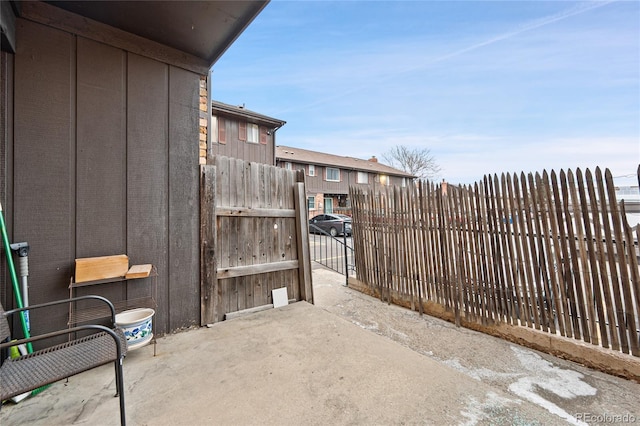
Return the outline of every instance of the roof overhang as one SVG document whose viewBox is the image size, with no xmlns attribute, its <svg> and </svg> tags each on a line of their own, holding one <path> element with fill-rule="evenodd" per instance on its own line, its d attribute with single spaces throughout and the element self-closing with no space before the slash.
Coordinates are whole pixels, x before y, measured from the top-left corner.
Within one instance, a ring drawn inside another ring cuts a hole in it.
<svg viewBox="0 0 640 426">
<path fill-rule="evenodd" d="M 250 122 L 271 126 L 276 129 L 281 127 L 286 123 L 285 121 L 263 115 L 247 109 L 242 106 L 235 106 L 216 101 L 212 101 L 212 113 L 234 118 L 241 117 Z"/>
<path fill-rule="evenodd" d="M 87 19 L 115 28 L 142 38 L 171 48 L 199 59 L 210 69 L 213 65 L 264 8 L 270 0 L 202 1 L 130 1 L 106 0 L 88 1 L 45 1 L 46 5 L 61 9 Z M 19 17 L 26 13 L 28 18 L 37 18 L 47 24 L 55 26 L 63 25 L 51 11 L 34 11 L 34 4 L 41 2 L 21 1 L 13 1 L 13 5 Z M 77 25 L 82 30 L 83 22 Z"/>
</svg>

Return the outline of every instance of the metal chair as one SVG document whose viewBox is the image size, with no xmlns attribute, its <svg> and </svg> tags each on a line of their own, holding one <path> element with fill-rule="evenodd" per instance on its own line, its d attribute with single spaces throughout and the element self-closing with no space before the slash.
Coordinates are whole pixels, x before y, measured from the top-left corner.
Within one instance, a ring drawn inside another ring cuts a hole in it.
<svg viewBox="0 0 640 426">
<path fill-rule="evenodd" d="M 114 361 L 116 380 L 116 396 L 119 396 L 121 425 L 126 425 L 124 397 L 123 372 L 123 360 L 127 350 L 126 339 L 122 330 L 115 325 L 115 310 L 113 304 L 105 298 L 98 296 L 82 296 L 74 298 L 50 302 L 7 311 L 0 305 L 0 353 L 5 353 L 7 348 L 31 342 L 41 341 L 58 336 L 66 335 L 71 336 L 67 342 L 50 346 L 16 358 L 6 358 L 0 367 L 0 402 L 16 396 L 108 363 Z M 33 311 L 43 308 L 61 304 L 67 304 L 86 299 L 93 299 L 105 303 L 111 312 L 110 327 L 93 324 L 72 327 L 11 342 L 11 332 L 7 318 L 25 310 Z M 76 332 L 92 332 L 85 336 L 75 338 Z"/>
</svg>

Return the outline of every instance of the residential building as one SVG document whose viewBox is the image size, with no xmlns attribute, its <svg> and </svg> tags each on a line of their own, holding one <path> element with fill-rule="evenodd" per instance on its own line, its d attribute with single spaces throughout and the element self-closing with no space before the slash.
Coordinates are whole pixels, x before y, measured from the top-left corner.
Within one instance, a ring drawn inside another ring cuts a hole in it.
<svg viewBox="0 0 640 426">
<path fill-rule="evenodd" d="M 378 191 L 390 186 L 395 185 L 403 187 L 411 183 L 416 176 L 380 163 L 375 156 L 367 160 L 284 146 L 276 146 L 276 166 L 289 169 L 304 171 L 309 217 L 322 213 L 350 213 L 349 186 L 355 186 L 374 191 Z"/>
<path fill-rule="evenodd" d="M 153 324 L 158 335 L 200 325 L 202 300 L 201 284 L 200 217 L 200 147 L 206 152 L 207 130 L 212 67 L 266 5 L 267 1 L 171 2 L 78 1 L 51 2 L 2 0 L 0 4 L 0 198 L 9 240 L 13 242 L 28 242 L 32 249 L 29 254 L 29 303 L 35 304 L 67 297 L 76 259 L 126 253 L 131 264 L 153 264 L 157 271 L 157 300 Z M 33 329 L 44 333 L 68 324 L 68 312 L 30 318 Z M 16 305 L 4 253 L 0 262 L 0 300 L 8 310 Z M 98 293 L 108 298 L 126 293 L 138 298 L 140 288 L 135 282 L 100 286 Z"/>
<path fill-rule="evenodd" d="M 283 126 L 286 122 L 247 110 L 244 105 L 234 106 L 212 100 L 211 111 L 211 140 L 209 146 L 208 159 L 215 155 L 220 155 L 272 165 L 275 165 L 275 134 L 278 129 Z"/>
</svg>

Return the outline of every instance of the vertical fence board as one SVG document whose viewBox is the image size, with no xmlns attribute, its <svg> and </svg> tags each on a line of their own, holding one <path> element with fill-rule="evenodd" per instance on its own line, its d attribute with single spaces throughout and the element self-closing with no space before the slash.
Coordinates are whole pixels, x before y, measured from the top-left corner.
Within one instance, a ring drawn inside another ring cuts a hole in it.
<svg viewBox="0 0 640 426">
<path fill-rule="evenodd" d="M 574 229 L 576 221 L 574 222 L 575 213 L 569 204 L 569 196 L 570 186 L 572 187 L 573 178 L 568 182 L 567 176 L 563 170 L 560 171 L 563 208 L 565 215 L 565 221 L 567 233 L 567 243 L 571 260 L 570 266 L 572 273 L 572 280 L 568 281 L 571 291 L 571 295 L 574 299 L 575 312 L 574 323 L 578 330 L 575 338 L 581 338 L 587 342 L 591 341 L 589 327 L 587 322 L 588 316 L 586 312 L 582 283 L 583 282 L 578 259 L 578 253 L 576 245 L 577 238 Z"/>
<path fill-rule="evenodd" d="M 594 235 L 596 243 L 596 251 L 598 255 L 599 277 L 601 295 L 597 295 L 605 300 L 603 307 L 607 320 L 604 324 L 606 327 L 606 333 L 601 337 L 603 347 L 610 347 L 615 350 L 620 350 L 619 342 L 615 328 L 616 321 L 612 303 L 611 288 L 609 282 L 609 274 L 607 273 L 606 250 L 604 246 L 600 213 L 599 209 L 604 205 L 599 201 L 596 195 L 594 182 L 590 170 L 586 170 L 587 185 L 592 211 L 592 217 L 594 229 Z"/>
<path fill-rule="evenodd" d="M 640 310 L 640 296 L 638 293 L 638 284 L 640 280 L 640 272 L 638 268 L 638 259 L 635 246 L 638 240 L 634 242 L 632 230 L 627 221 L 626 208 L 623 200 L 621 207 L 622 228 L 624 229 L 625 239 L 626 256 L 628 260 L 629 278 L 628 277 L 629 286 L 624 286 L 625 294 L 625 300 L 628 301 L 625 308 L 629 314 L 627 321 L 627 330 L 629 328 L 631 352 L 634 356 L 640 356 L 640 318 L 638 314 Z M 635 293 L 635 299 L 632 294 Z"/>
<path fill-rule="evenodd" d="M 528 233 L 524 225 L 524 210 L 521 203 L 522 201 L 520 195 L 517 175 L 513 174 L 513 182 L 508 174 L 507 179 L 508 196 L 512 200 L 511 213 L 513 224 L 514 255 L 517 259 L 514 263 L 515 270 L 514 274 L 516 291 L 518 295 L 518 302 L 520 306 L 520 318 L 521 326 L 525 324 L 529 327 L 533 327 L 534 314 L 530 311 L 533 305 L 529 300 L 529 294 L 531 294 L 530 283 L 531 283 L 529 269 L 525 266 L 530 263 L 527 248 L 526 241 Z"/>
<path fill-rule="evenodd" d="M 610 326 L 610 331 L 613 336 L 613 343 L 619 342 L 619 347 L 614 347 L 614 349 L 620 349 L 624 352 L 628 352 L 628 345 L 625 333 L 621 333 L 616 325 L 623 323 L 624 317 L 621 298 L 619 292 L 617 267 L 616 266 L 613 242 L 611 238 L 612 234 L 609 211 L 611 211 L 611 207 L 607 204 L 605 184 L 602 179 L 602 174 L 600 168 L 596 168 L 596 175 L 599 199 L 601 203 L 601 217 L 602 221 L 603 237 L 606 249 L 605 251 L 608 263 L 610 280 L 608 284 L 609 290 L 613 296 L 613 304 L 607 308 L 615 312 L 614 318 Z"/>
<path fill-rule="evenodd" d="M 509 319 L 508 323 L 517 324 L 521 310 L 520 306 L 519 293 L 516 288 L 517 281 L 515 267 L 516 256 L 513 250 L 511 223 L 514 219 L 511 210 L 508 195 L 507 183 L 504 174 L 500 181 L 500 196 L 498 199 L 499 223 L 500 228 L 498 236 L 501 242 L 503 256 L 501 262 L 506 280 L 507 304 L 507 310 Z M 496 188 L 498 188 L 498 180 L 496 176 Z"/>
<path fill-rule="evenodd" d="M 595 302 L 593 298 L 590 268 L 587 253 L 587 247 L 585 235 L 583 211 L 578 193 L 579 189 L 576 187 L 580 185 L 576 180 L 570 169 L 567 174 L 567 178 L 571 197 L 572 212 L 575 218 L 575 239 L 577 242 L 576 250 L 579 255 L 580 259 L 581 280 L 579 283 L 579 288 L 583 293 L 581 297 L 583 315 L 585 316 L 583 326 L 585 331 L 584 336 L 585 341 L 598 344 L 598 340 L 595 310 Z M 577 173 L 581 170 L 577 169 L 576 173 L 578 177 L 582 176 Z"/>
<path fill-rule="evenodd" d="M 537 252 L 536 247 L 536 231 L 534 227 L 532 217 L 533 215 L 529 188 L 527 186 L 527 180 L 525 174 L 521 173 L 519 182 L 521 186 L 518 186 L 517 174 L 514 178 L 515 193 L 518 198 L 522 200 L 519 205 L 521 233 L 524 240 L 522 242 L 523 260 L 521 264 L 525 272 L 527 285 L 525 290 L 532 324 L 534 328 L 547 331 L 548 327 L 545 320 L 544 310 L 539 308 L 544 302 L 541 287 Z"/>
<path fill-rule="evenodd" d="M 627 330 L 632 324 L 635 329 L 635 317 L 633 311 L 633 307 L 632 298 L 630 292 L 630 286 L 625 284 L 630 282 L 626 264 L 630 263 L 626 258 L 626 250 L 623 248 L 625 243 L 622 229 L 621 216 L 626 217 L 626 215 L 621 215 L 618 209 L 615 194 L 615 190 L 610 170 L 605 170 L 605 181 L 607 188 L 613 227 L 613 234 L 611 235 L 615 242 L 616 257 L 620 260 L 614 262 L 619 266 L 619 272 L 620 284 L 614 287 L 617 291 L 616 298 L 624 298 L 618 306 L 619 313 L 618 318 L 619 324 L 626 324 L 626 327 L 619 326 L 620 333 L 622 337 L 621 341 L 629 343 L 626 347 L 623 342 L 623 351 L 628 354 L 631 349 L 636 353 L 638 352 L 637 341 L 634 330 L 629 330 L 632 331 L 631 335 L 627 336 Z"/>
<path fill-rule="evenodd" d="M 539 198 L 541 214 L 541 233 L 545 246 L 546 255 L 540 257 L 545 260 L 544 268 L 547 285 L 546 293 L 552 302 L 548 313 L 553 313 L 553 319 L 557 324 L 560 335 L 567 336 L 567 327 L 569 327 L 566 315 L 568 315 L 563 290 L 561 293 L 562 282 L 558 275 L 562 265 L 561 255 L 556 242 L 557 227 L 554 213 L 553 200 L 551 193 L 547 171 L 543 171 L 543 175 L 536 174 L 536 183 L 539 190 Z"/>
<path fill-rule="evenodd" d="M 566 330 L 568 333 L 568 337 L 580 338 L 580 330 L 577 321 L 578 314 L 575 303 L 575 296 L 573 291 L 572 280 L 573 272 L 571 268 L 571 260 L 567 244 L 567 235 L 566 228 L 568 224 L 568 220 L 563 209 L 564 202 L 559 192 L 559 187 L 556 173 L 552 170 L 551 175 L 553 198 L 556 215 L 551 214 L 553 227 L 557 231 L 553 241 L 559 241 L 560 250 L 555 252 L 559 255 L 558 270 L 562 272 L 560 275 L 560 292 L 562 296 L 563 305 L 566 321 Z M 554 223 L 553 218 L 556 218 Z"/>
<path fill-rule="evenodd" d="M 534 272 L 536 279 L 536 284 L 538 299 L 538 309 L 540 316 L 542 330 L 548 331 L 554 334 L 556 333 L 556 325 L 555 316 L 552 309 L 553 303 L 553 295 L 550 289 L 550 279 L 547 270 L 546 253 L 551 253 L 547 249 L 544 225 L 542 209 L 543 203 L 541 198 L 542 193 L 537 186 L 539 175 L 529 174 L 527 178 L 530 190 L 529 194 L 531 202 L 530 206 L 532 215 L 531 219 L 533 223 L 533 237 L 530 243 L 532 258 L 535 268 Z"/>
<path fill-rule="evenodd" d="M 492 276 L 492 290 L 495 309 L 494 313 L 498 321 L 502 322 L 506 321 L 506 300 L 504 288 L 504 278 L 502 272 L 502 254 L 500 250 L 500 243 L 497 235 L 498 225 L 496 202 L 496 196 L 493 185 L 493 181 L 490 176 L 485 176 L 485 189 L 487 190 L 486 207 L 488 223 L 488 241 L 489 245 L 488 250 L 491 267 L 490 269 Z"/>
<path fill-rule="evenodd" d="M 420 181 L 420 185 L 414 193 L 414 199 L 412 205 L 412 216 L 414 219 L 414 227 L 413 229 L 415 242 L 417 270 L 415 280 L 416 278 L 416 286 L 418 306 L 418 310 L 421 316 L 423 313 L 423 302 L 424 288 L 426 273 L 425 269 L 426 259 L 429 254 L 424 251 L 428 249 L 423 238 L 423 233 L 421 232 L 424 228 L 420 207 L 422 204 L 422 186 Z"/>
<path fill-rule="evenodd" d="M 477 184 L 476 199 L 476 207 L 479 211 L 478 215 L 481 230 L 479 243 L 481 252 L 479 261 L 481 262 L 483 275 L 482 286 L 484 294 L 484 298 L 487 308 L 487 321 L 491 323 L 499 321 L 497 313 L 497 308 L 493 282 L 494 284 L 491 248 L 490 249 L 489 220 L 487 210 L 487 195 L 485 182 L 481 182 Z"/>
<path fill-rule="evenodd" d="M 447 284 L 450 290 L 450 296 L 455 316 L 456 325 L 460 327 L 461 321 L 461 312 L 462 304 L 460 300 L 461 296 L 460 284 L 462 280 L 460 254 L 460 244 L 458 240 L 457 227 L 456 225 L 458 214 L 455 207 L 455 196 L 454 191 L 450 191 L 443 199 L 445 206 L 448 210 L 448 224 L 447 229 L 448 239 L 448 255 L 450 258 L 448 265 L 449 274 Z"/>
<path fill-rule="evenodd" d="M 594 228 L 591 221 L 591 215 L 589 211 L 590 200 L 587 196 L 584 179 L 581 170 L 577 168 L 576 175 L 578 183 L 578 190 L 580 197 L 580 202 L 585 235 L 585 248 L 587 255 L 586 259 L 590 274 L 591 282 L 586 284 L 589 296 L 589 300 L 593 300 L 592 309 L 595 313 L 591 312 L 592 317 L 592 321 L 596 321 L 597 315 L 598 329 L 594 325 L 592 331 L 592 343 L 597 344 L 602 343 L 603 347 L 608 347 L 608 336 L 605 318 L 605 312 L 602 300 L 602 296 L 596 251 Z M 588 173 L 587 178 L 591 179 Z"/>
<path fill-rule="evenodd" d="M 460 216 L 459 219 L 459 228 L 460 248 L 463 265 L 463 278 L 462 283 L 463 298 L 462 302 L 465 313 L 465 317 L 475 321 L 477 317 L 475 309 L 473 281 L 473 272 L 471 260 L 472 250 L 470 246 L 470 238 L 468 215 L 466 202 L 467 196 L 466 188 L 462 188 L 456 192 L 457 201 Z"/>
</svg>

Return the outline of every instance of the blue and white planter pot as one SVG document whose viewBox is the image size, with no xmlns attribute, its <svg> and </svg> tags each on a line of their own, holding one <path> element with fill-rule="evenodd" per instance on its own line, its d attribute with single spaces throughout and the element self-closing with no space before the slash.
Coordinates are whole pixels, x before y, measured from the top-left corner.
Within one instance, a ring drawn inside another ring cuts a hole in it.
<svg viewBox="0 0 640 426">
<path fill-rule="evenodd" d="M 147 308 L 139 308 L 125 311 L 116 315 L 116 325 L 122 329 L 123 329 L 127 342 L 127 347 L 129 351 L 148 344 L 153 336 L 152 329 L 152 319 L 155 312 L 153 309 Z"/>
</svg>

